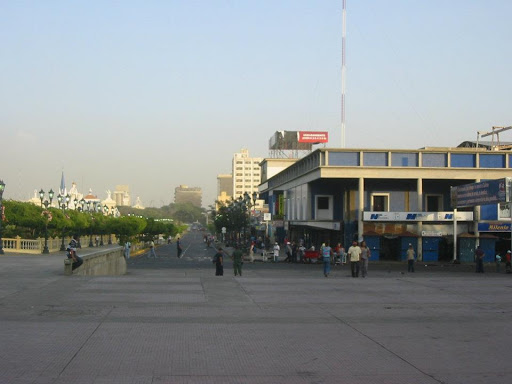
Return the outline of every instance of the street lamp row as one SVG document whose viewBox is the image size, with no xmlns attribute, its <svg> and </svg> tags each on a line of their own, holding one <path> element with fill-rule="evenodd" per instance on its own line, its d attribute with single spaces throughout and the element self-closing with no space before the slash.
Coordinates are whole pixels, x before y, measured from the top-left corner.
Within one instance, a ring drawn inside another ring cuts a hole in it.
<svg viewBox="0 0 512 384">
<path fill-rule="evenodd" d="M 2 231 L 2 223 L 4 215 L 4 211 L 2 201 L 3 197 L 3 193 L 5 189 L 5 183 L 0 178 L 0 255 L 5 253 L 4 252 L 3 248 Z"/>
</svg>

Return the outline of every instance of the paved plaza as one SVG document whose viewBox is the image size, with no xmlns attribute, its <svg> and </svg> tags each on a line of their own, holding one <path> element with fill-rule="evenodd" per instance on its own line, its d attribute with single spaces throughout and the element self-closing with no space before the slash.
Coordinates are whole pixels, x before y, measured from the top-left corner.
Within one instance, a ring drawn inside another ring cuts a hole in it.
<svg viewBox="0 0 512 384">
<path fill-rule="evenodd" d="M 116 277 L 63 276 L 63 255 L 0 255 L 0 384 L 59 383 L 65 384 L 264 383 L 384 383 L 431 384 L 512 383 L 512 275 L 498 274 L 489 265 L 485 274 L 479 276 L 464 266 L 426 266 L 418 263 L 416 274 L 407 274 L 405 265 L 370 264 L 369 278 L 351 278 L 347 267 L 336 269 L 325 279 L 320 265 L 245 263 L 242 277 L 234 277 L 227 261 L 224 277 L 215 277 L 211 259 L 215 250 L 206 248 L 199 233 L 191 233 L 182 240 L 186 253 L 182 259 L 177 259 L 175 244 L 157 247 L 157 260 L 142 255 L 128 261 L 128 275 Z"/>
</svg>

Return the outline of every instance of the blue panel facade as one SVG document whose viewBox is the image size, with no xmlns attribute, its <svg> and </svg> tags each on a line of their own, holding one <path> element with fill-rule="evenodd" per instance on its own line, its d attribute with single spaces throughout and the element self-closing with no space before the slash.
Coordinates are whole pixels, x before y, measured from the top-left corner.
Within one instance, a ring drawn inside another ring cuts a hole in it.
<svg viewBox="0 0 512 384">
<path fill-rule="evenodd" d="M 480 168 L 505 168 L 506 164 L 505 159 L 505 155 L 495 154 L 480 154 L 479 160 L 479 164 Z"/>
<path fill-rule="evenodd" d="M 495 203 L 491 205 L 484 205 L 480 206 L 480 216 L 481 220 L 497 220 L 498 218 L 498 207 Z"/>
<path fill-rule="evenodd" d="M 380 258 L 381 240 L 380 236 L 365 236 L 364 240 L 369 248 L 371 253 L 371 261 L 379 261 Z"/>
<path fill-rule="evenodd" d="M 452 154 L 451 157 L 451 167 L 453 167 L 474 168 L 476 163 L 476 155 L 472 154 Z"/>
<path fill-rule="evenodd" d="M 422 166 L 425 167 L 447 167 L 447 154 L 441 153 L 424 153 L 422 156 Z"/>
<path fill-rule="evenodd" d="M 363 160 L 364 166 L 387 166 L 388 164 L 388 154 L 384 152 L 385 153 L 379 152 L 364 152 L 364 155 Z"/>
<path fill-rule="evenodd" d="M 395 152 L 391 154 L 392 158 L 392 166 L 395 167 L 417 167 L 418 165 L 418 154 L 416 153 L 395 153 Z"/>
<path fill-rule="evenodd" d="M 481 238 L 480 241 L 480 245 L 485 254 L 484 258 L 484 262 L 490 262 L 494 263 L 495 261 L 495 253 L 496 239 L 492 238 Z"/>
<path fill-rule="evenodd" d="M 395 191 L 390 193 L 390 211 L 404 211 L 405 209 L 405 192 L 401 191 Z"/>
<path fill-rule="evenodd" d="M 439 237 L 423 237 L 422 239 L 423 253 L 422 258 L 423 256 L 423 261 L 430 262 L 434 261 L 438 261 L 439 253 L 439 245 L 441 238 Z"/>
<path fill-rule="evenodd" d="M 474 238 L 460 238 L 459 241 L 459 260 L 460 262 L 469 263 L 473 263 L 474 261 L 474 254 L 476 246 L 476 239 Z"/>
<path fill-rule="evenodd" d="M 360 161 L 359 152 L 330 152 L 328 161 L 330 166 L 360 166 Z"/>
</svg>

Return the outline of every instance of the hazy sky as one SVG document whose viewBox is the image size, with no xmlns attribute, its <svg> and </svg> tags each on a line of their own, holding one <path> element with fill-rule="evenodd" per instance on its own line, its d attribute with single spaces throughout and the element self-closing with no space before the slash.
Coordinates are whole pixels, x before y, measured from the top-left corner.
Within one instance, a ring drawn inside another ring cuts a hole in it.
<svg viewBox="0 0 512 384">
<path fill-rule="evenodd" d="M 139 195 L 146 206 L 160 206 L 172 202 L 176 185 L 184 184 L 203 188 L 203 206 L 213 204 L 216 194 L 216 174 L 231 172 L 231 155 L 246 147 L 252 156 L 267 157 L 269 139 L 276 130 L 329 130 L 331 147 L 340 147 L 340 127 L 342 0 L 291 0 L 23 1 L 0 0 L 0 178 L 7 183 L 5 198 L 28 199 L 35 189 L 57 189 L 63 169 L 68 187 L 76 181 L 81 192 L 90 188 L 102 198 L 118 184 L 129 184 L 134 198 Z M 512 30 L 510 20 L 512 1 L 500 0 L 347 0 L 347 20 L 346 147 L 417 148 L 428 146 L 455 146 L 465 140 L 475 140 L 477 130 L 489 130 L 494 125 L 512 125 Z"/>
</svg>

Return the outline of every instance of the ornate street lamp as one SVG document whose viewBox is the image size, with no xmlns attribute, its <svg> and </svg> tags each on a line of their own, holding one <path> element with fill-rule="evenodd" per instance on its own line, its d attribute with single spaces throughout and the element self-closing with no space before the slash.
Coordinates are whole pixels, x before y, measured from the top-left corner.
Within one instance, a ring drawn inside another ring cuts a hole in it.
<svg viewBox="0 0 512 384">
<path fill-rule="evenodd" d="M 60 207 L 64 215 L 65 210 L 69 208 L 69 203 L 71 198 L 69 194 L 65 196 L 60 194 L 59 194 L 57 198 Z M 62 239 L 61 244 L 60 251 L 64 251 L 66 250 L 65 243 L 65 229 L 63 226 L 62 233 Z"/>
<path fill-rule="evenodd" d="M 85 203 L 87 210 L 87 211 L 91 217 L 91 224 L 90 228 L 89 247 L 93 247 L 92 234 L 92 222 L 93 218 L 92 211 L 94 209 L 92 205 L 91 206 L 91 201 L 87 201 L 86 204 L 84 199 L 81 200 Z"/>
<path fill-rule="evenodd" d="M 2 204 L 3 194 L 3 193 L 5 189 L 5 183 L 0 178 L 0 254 L 4 254 L 3 246 L 2 233 L 2 222 L 4 215 L 4 209 Z"/>
<path fill-rule="evenodd" d="M 52 189 L 48 192 L 49 202 L 48 200 L 44 200 L 45 196 L 45 192 L 41 189 L 39 193 L 40 199 L 41 199 L 41 203 L 42 207 L 44 205 L 46 212 L 51 205 L 53 199 L 54 193 Z M 45 240 L 44 247 L 42 253 L 45 254 L 49 254 L 48 241 L 48 218 L 50 217 L 47 215 L 49 214 L 45 215 Z"/>
</svg>

